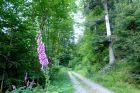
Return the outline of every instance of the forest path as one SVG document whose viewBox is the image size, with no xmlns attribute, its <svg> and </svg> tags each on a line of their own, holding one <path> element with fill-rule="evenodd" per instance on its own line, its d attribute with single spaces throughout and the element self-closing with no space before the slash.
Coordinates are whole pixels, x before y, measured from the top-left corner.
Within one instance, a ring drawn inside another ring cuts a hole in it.
<svg viewBox="0 0 140 93">
<path fill-rule="evenodd" d="M 88 79 L 73 71 L 69 71 L 68 74 L 71 80 L 71 81 L 73 84 L 75 91 L 74 93 L 115 93 L 111 91 L 96 83 Z"/>
</svg>

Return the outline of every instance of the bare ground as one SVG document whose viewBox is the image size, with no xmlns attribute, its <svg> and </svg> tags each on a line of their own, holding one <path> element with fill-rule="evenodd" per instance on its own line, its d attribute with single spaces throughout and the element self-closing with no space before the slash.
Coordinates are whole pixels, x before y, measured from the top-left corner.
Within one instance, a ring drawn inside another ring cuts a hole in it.
<svg viewBox="0 0 140 93">
<path fill-rule="evenodd" d="M 69 71 L 68 74 L 70 78 L 70 79 L 73 84 L 75 90 L 74 93 L 115 93 L 102 86 L 88 79 L 73 71 Z"/>
</svg>

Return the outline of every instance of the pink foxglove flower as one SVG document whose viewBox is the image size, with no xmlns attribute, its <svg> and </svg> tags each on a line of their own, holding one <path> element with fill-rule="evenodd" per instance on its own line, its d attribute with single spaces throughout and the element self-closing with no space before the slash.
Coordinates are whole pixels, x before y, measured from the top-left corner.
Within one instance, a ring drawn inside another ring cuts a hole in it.
<svg viewBox="0 0 140 93">
<path fill-rule="evenodd" d="M 48 65 L 49 61 L 48 63 L 48 59 L 45 53 L 45 47 L 43 41 L 42 43 L 42 38 L 40 37 L 42 37 L 40 33 L 37 38 L 37 42 L 38 48 L 37 49 L 38 53 L 38 57 L 41 65 L 42 65 L 42 68 L 41 68 L 43 71 L 43 67 L 46 65 Z"/>
</svg>

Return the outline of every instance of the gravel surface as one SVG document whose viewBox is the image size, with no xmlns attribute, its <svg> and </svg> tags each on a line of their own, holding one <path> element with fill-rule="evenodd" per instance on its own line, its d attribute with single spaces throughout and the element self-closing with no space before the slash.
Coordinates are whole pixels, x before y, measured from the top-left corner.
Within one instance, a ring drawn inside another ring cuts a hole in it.
<svg viewBox="0 0 140 93">
<path fill-rule="evenodd" d="M 74 89 L 75 89 L 74 93 L 115 93 L 102 86 L 88 79 L 73 71 L 69 71 L 68 73 L 72 83 L 73 83 Z M 81 81 L 85 84 L 84 85 L 83 87 L 82 84 L 79 82 Z M 86 89 L 88 88 L 85 88 L 85 86 L 90 88 Z"/>
<path fill-rule="evenodd" d="M 70 78 L 70 79 L 73 84 L 75 90 L 74 93 L 88 93 L 80 84 L 80 82 L 74 77 L 76 76 L 73 76 L 71 72 L 68 72 L 68 74 Z"/>
</svg>

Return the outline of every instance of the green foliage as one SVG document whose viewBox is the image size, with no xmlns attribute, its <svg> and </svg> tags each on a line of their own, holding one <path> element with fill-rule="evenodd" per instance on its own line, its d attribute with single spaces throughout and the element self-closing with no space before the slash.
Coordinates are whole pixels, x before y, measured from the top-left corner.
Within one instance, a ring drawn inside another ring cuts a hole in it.
<svg viewBox="0 0 140 93">
<path fill-rule="evenodd" d="M 29 7 L 25 8 L 27 5 L 27 4 L 30 5 L 32 4 L 28 2 L 23 2 L 22 0 L 16 1 L 18 2 L 8 1 L 4 1 L 2 0 L 1 5 L 2 6 L 0 9 L 1 14 L 0 17 L 1 22 L 0 29 L 0 65 L 0 82 L 4 81 L 2 87 L 4 91 L 7 89 L 11 90 L 11 85 L 15 85 L 17 87 L 25 85 L 24 80 L 24 76 L 27 71 L 28 75 L 29 80 L 30 79 L 41 80 L 38 82 L 43 85 L 44 81 L 42 82 L 39 82 L 45 78 L 44 77 L 44 76 L 40 70 L 40 66 L 37 59 L 36 46 L 35 36 L 36 37 L 35 27 L 33 27 L 31 18 L 30 14 L 29 16 L 27 10 L 30 9 Z M 23 9 L 24 7 L 24 11 Z"/>
<path fill-rule="evenodd" d="M 68 66 L 70 59 L 71 61 L 71 57 L 70 53 L 61 53 L 58 57 L 57 59 L 59 60 L 59 64 L 64 66 Z"/>
<path fill-rule="evenodd" d="M 61 64 L 67 66 L 71 57 L 73 47 L 74 43 L 73 32 L 73 21 L 69 13 L 75 9 L 74 6 L 75 8 L 74 0 L 54 0 L 50 1 L 46 0 L 20 0 L 16 1 L 12 0 L 4 1 L 6 0 L 1 0 L 0 3 L 1 7 L 0 8 L 0 59 L 0 82 L 4 81 L 4 84 L 0 83 L 2 85 L 3 91 L 8 90 L 6 89 L 12 90 L 12 89 L 11 85 L 15 85 L 17 88 L 20 87 L 25 86 L 24 78 L 26 71 L 28 74 L 28 78 L 30 82 L 33 78 L 34 79 L 36 84 L 41 85 L 44 89 L 46 84 L 48 87 L 50 82 L 49 79 L 52 75 L 56 73 L 56 72 L 52 70 L 56 67 L 52 68 L 54 64 L 57 64 L 58 60 L 59 60 Z M 38 32 L 41 32 L 43 36 L 43 42 L 45 42 L 46 53 L 49 59 L 50 65 L 43 71 L 40 70 L 40 65 L 38 61 L 37 54 L 36 37 Z M 30 91 L 30 89 L 28 89 L 24 91 Z M 53 71 L 48 74 L 51 70 Z M 56 59 L 57 61 L 53 60 Z"/>
<path fill-rule="evenodd" d="M 139 0 L 108 0 L 109 14 L 112 33 L 112 36 L 106 38 L 106 29 L 104 16 L 105 14 L 102 0 L 85 0 L 84 5 L 84 14 L 86 19 L 85 26 L 85 30 L 83 34 L 79 40 L 77 44 L 74 43 L 73 20 L 70 15 L 71 11 L 75 11 L 76 7 L 73 0 L 30 0 L 19 0 L 15 2 L 14 0 L 1 0 L 0 3 L 1 4 L 0 11 L 0 76 L 0 80 L 3 91 L 12 90 L 12 85 L 14 85 L 18 88 L 11 93 L 17 93 L 22 91 L 24 93 L 29 93 L 36 92 L 40 93 L 46 91 L 39 87 L 32 89 L 26 89 L 21 86 L 25 86 L 24 76 L 27 71 L 29 81 L 34 79 L 37 86 L 41 85 L 43 88 L 47 88 L 48 93 L 71 93 L 73 89 L 68 79 L 66 72 L 68 69 L 62 66 L 68 67 L 68 66 L 82 74 L 90 76 L 99 71 L 107 64 L 109 60 L 108 51 L 108 46 L 112 39 L 113 49 L 117 63 L 110 70 L 107 74 L 103 75 L 97 74 L 95 79 L 97 82 L 101 81 L 103 85 L 104 85 L 119 93 L 125 92 L 126 93 L 138 93 L 136 88 L 132 84 L 136 84 L 137 88 L 140 81 L 140 62 L 139 64 L 140 58 L 140 42 L 139 38 L 140 32 L 140 5 Z M 40 71 L 40 65 L 38 61 L 36 48 L 36 37 L 37 33 L 42 33 L 43 37 L 42 38 L 45 45 L 47 55 L 49 60 L 49 64 L 44 71 Z M 110 87 L 113 85 L 115 87 Z M 124 91 L 121 89 L 124 88 Z M 134 88 L 131 90 L 129 89 Z"/>
<path fill-rule="evenodd" d="M 95 77 L 97 81 L 102 82 L 106 86 L 110 87 L 111 88 L 115 91 L 119 93 L 123 93 L 123 87 L 125 92 L 126 93 L 138 93 L 137 89 L 135 87 L 139 87 L 140 79 L 140 65 L 139 60 L 140 62 L 140 55 L 139 57 L 140 51 L 139 52 L 140 48 L 139 49 L 140 44 L 139 40 L 140 30 L 140 25 L 139 27 L 140 21 L 140 5 L 139 0 L 106 0 L 108 1 L 109 15 L 112 33 L 112 36 L 106 38 L 106 29 L 104 15 L 105 15 L 103 6 L 103 2 L 100 0 L 86 0 L 84 3 L 84 14 L 86 19 L 85 26 L 85 30 L 83 35 L 80 39 L 77 45 L 76 51 L 74 59 L 69 63 L 70 67 L 74 67 L 76 71 L 77 71 L 84 75 L 88 75 L 90 76 L 95 73 L 99 72 L 109 61 L 108 50 L 108 46 L 110 42 L 111 39 L 112 41 L 114 54 L 117 62 L 119 61 L 120 62 L 114 65 L 116 66 L 111 69 L 110 70 L 108 74 L 101 76 L 103 75 L 92 76 Z M 125 60 L 125 62 L 120 63 L 122 62 L 120 61 Z M 131 90 L 129 89 L 134 88 L 134 89 Z M 123 76 L 126 75 L 125 77 Z M 128 85 L 131 84 L 130 86 Z M 113 87 L 110 86 L 115 86 Z"/>
<path fill-rule="evenodd" d="M 73 47 L 74 42 L 73 33 L 73 21 L 69 14 L 74 9 L 71 7 L 75 6 L 74 1 L 72 0 L 66 1 L 68 0 L 53 0 L 50 2 L 49 2 L 46 0 L 42 0 L 40 1 L 34 0 L 33 5 L 34 16 L 38 24 L 34 24 L 37 26 L 38 26 L 38 30 L 40 30 L 43 34 L 43 40 L 46 46 L 46 52 L 48 56 L 50 61 L 53 61 L 49 63 L 54 63 L 54 65 L 56 61 L 53 60 L 58 58 L 58 59 L 60 62 L 60 64 L 68 64 L 68 62 L 63 63 L 65 62 L 63 61 L 69 61 L 69 55 L 71 55 Z M 42 10 L 43 8 L 43 12 Z"/>
<path fill-rule="evenodd" d="M 115 54 L 118 60 L 119 59 L 127 59 L 127 61 L 130 61 L 134 67 L 133 68 L 130 72 L 131 72 L 131 77 L 134 79 L 132 80 L 137 80 L 132 82 L 135 83 L 135 82 L 139 83 L 139 69 L 138 69 L 140 66 L 139 62 L 140 60 L 139 53 L 140 53 L 139 49 L 139 45 L 140 43 L 138 39 L 139 39 L 139 33 L 140 35 L 139 28 L 139 11 L 140 13 L 139 6 L 140 6 L 138 2 L 140 1 L 138 0 L 136 0 L 128 4 L 128 2 L 126 1 L 121 1 L 115 4 L 116 8 L 115 7 L 116 14 L 114 14 L 115 16 L 115 18 L 112 18 L 112 20 L 114 24 L 114 28 L 113 32 L 115 36 L 114 42 L 114 46 Z"/>
</svg>

